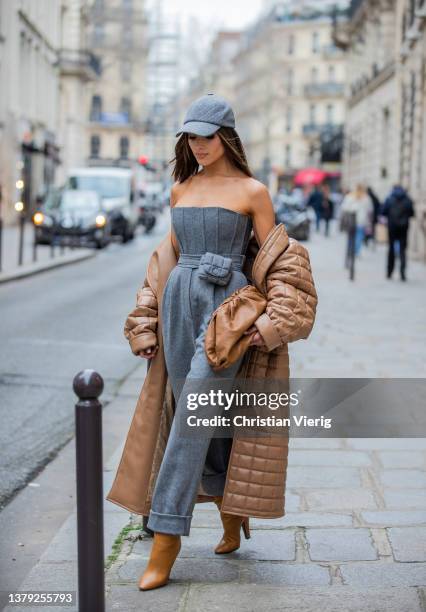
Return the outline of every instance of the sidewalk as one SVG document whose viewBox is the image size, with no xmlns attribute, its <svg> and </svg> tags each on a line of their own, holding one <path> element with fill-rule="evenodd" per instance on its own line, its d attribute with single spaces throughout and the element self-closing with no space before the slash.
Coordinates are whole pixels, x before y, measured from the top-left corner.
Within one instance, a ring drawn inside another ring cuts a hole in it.
<svg viewBox="0 0 426 612">
<path fill-rule="evenodd" d="M 213 610 L 315 612 L 425 612 L 426 605 L 426 439 L 326 439 L 292 438 L 290 444 L 285 517 L 274 520 L 251 519 L 252 537 L 236 552 L 220 557 L 212 552 L 222 533 L 219 515 L 214 503 L 196 505 L 190 538 L 182 538 L 182 549 L 172 571 L 170 585 L 161 589 L 141 593 L 136 586 L 148 559 L 152 539 L 133 530 L 126 533 L 118 560 L 106 571 L 108 609 L 130 612 L 143 609 L 163 612 Z M 422 336 L 424 314 L 412 305 L 426 303 L 426 269 L 421 263 L 409 262 L 407 284 L 384 279 L 386 245 L 376 245 L 376 251 L 364 250 L 357 265 L 356 280 L 352 283 L 343 267 L 344 235 L 336 234 L 328 240 L 316 234 L 308 245 L 320 300 L 317 323 L 310 339 L 291 346 L 292 376 L 364 377 L 385 376 L 425 376 L 426 350 Z"/>
<path fill-rule="evenodd" d="M 96 256 L 96 250 L 87 248 L 78 248 L 72 249 L 65 247 L 62 251 L 59 246 L 55 246 L 52 257 L 52 251 L 49 245 L 38 245 L 37 250 L 36 261 L 33 260 L 33 228 L 32 224 L 28 222 L 25 226 L 24 231 L 23 262 L 21 266 L 18 265 L 20 231 L 19 226 L 9 226 L 3 227 L 2 264 L 2 270 L 0 273 L 0 283 L 22 278 L 45 270 L 80 261 Z"/>
<path fill-rule="evenodd" d="M 215 555 L 213 550 L 222 533 L 219 514 L 213 503 L 196 505 L 190 537 L 182 537 L 182 549 L 172 571 L 170 583 L 164 588 L 140 593 L 137 584 L 147 562 L 152 540 L 140 530 L 141 518 L 105 501 L 105 547 L 107 611 L 193 612 L 220 610 L 259 612 L 275 610 L 295 612 L 426 612 L 426 439 L 327 439 L 291 438 L 290 445 L 285 517 L 273 520 L 251 519 L 251 540 L 242 540 L 241 549 L 228 555 Z M 356 281 L 351 284 L 343 267 L 344 237 L 336 234 L 328 240 L 316 234 L 308 245 L 320 300 L 316 325 L 310 339 L 291 345 L 291 376 L 369 376 L 424 376 L 426 350 L 423 340 L 424 314 L 416 305 L 426 303 L 426 266 L 409 261 L 406 283 L 384 280 L 385 247 L 379 244 L 375 252 L 365 250 L 357 266 Z M 75 514 L 70 514 L 22 585 L 19 590 L 77 589 Z M 131 375 L 105 413 L 104 433 L 114 431 L 118 446 L 105 462 L 104 489 L 106 494 L 114 476 L 142 380 L 142 365 Z M 7 612 L 26 611 L 32 607 L 7 607 Z"/>
</svg>

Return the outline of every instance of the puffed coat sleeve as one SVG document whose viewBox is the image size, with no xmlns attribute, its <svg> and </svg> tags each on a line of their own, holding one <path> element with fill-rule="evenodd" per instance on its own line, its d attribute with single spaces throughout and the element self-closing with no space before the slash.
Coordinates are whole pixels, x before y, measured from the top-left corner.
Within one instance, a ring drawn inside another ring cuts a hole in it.
<svg viewBox="0 0 426 612">
<path fill-rule="evenodd" d="M 296 240 L 290 239 L 289 245 L 271 266 L 268 271 L 265 278 L 265 285 L 267 301 L 266 309 L 254 323 L 262 337 L 268 351 L 287 343 L 308 337 L 314 324 L 318 299 L 311 268 L 308 250 Z"/>
<path fill-rule="evenodd" d="M 158 304 L 156 295 L 153 287 L 150 282 L 149 275 L 147 275 L 143 283 L 142 287 L 138 290 L 136 298 L 136 306 L 127 317 L 124 327 L 124 334 L 130 344 L 132 352 L 137 355 L 139 351 L 155 346 L 157 342 Z"/>
</svg>

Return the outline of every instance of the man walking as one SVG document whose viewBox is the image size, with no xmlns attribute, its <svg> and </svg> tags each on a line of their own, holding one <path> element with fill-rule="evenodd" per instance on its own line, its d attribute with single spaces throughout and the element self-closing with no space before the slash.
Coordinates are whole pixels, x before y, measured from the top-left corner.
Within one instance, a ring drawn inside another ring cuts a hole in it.
<svg viewBox="0 0 426 612">
<path fill-rule="evenodd" d="M 399 243 L 400 269 L 400 274 L 402 282 L 406 280 L 405 271 L 406 273 L 406 252 L 409 223 L 410 217 L 414 216 L 414 206 L 412 201 L 403 187 L 399 185 L 395 185 L 385 202 L 383 207 L 382 214 L 388 218 L 388 229 L 389 245 L 387 265 L 387 278 L 390 279 L 393 273 L 395 260 L 395 251 L 396 243 Z"/>
</svg>

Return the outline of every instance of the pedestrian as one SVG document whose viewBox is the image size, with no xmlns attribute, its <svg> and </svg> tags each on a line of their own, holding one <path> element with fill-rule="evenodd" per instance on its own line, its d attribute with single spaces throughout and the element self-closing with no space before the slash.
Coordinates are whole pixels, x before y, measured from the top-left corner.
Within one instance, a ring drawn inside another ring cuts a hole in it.
<svg viewBox="0 0 426 612">
<path fill-rule="evenodd" d="M 154 534 L 150 558 L 138 585 L 142 591 L 165 585 L 181 546 L 181 535 L 189 535 L 194 505 L 198 502 L 213 501 L 218 507 L 224 530 L 223 536 L 215 550 L 216 554 L 228 553 L 240 547 L 240 529 L 249 537 L 249 516 L 272 518 L 283 516 L 288 443 L 286 436 L 262 435 L 261 444 L 253 437 L 210 438 L 203 433 L 189 440 L 179 434 L 187 416 L 187 391 L 200 389 L 207 380 L 220 385 L 220 389 L 227 389 L 236 378 L 277 378 L 288 381 L 288 342 L 308 337 L 314 323 L 317 297 L 307 250 L 295 240 L 289 238 L 282 222 L 276 226 L 272 204 L 267 188 L 252 176 L 241 141 L 236 130 L 233 110 L 225 99 L 214 94 L 207 94 L 194 101 L 188 108 L 175 150 L 171 204 L 171 230 L 151 255 L 143 285 L 138 292 L 136 307 L 127 317 L 124 330 L 134 354 L 149 359 L 149 366 L 113 484 L 107 499 L 133 512 L 149 517 L 147 526 Z M 244 326 L 250 346 L 235 362 L 219 371 L 212 369 L 205 350 L 206 331 L 213 312 L 227 304 L 226 299 L 251 284 L 265 296 L 265 310 L 251 321 L 234 320 L 232 313 L 221 324 L 220 336 L 225 344 L 237 325 Z M 250 469 L 240 469 L 250 452 Z"/>
<path fill-rule="evenodd" d="M 320 224 L 323 212 L 323 195 L 317 185 L 312 185 L 310 193 L 307 202 L 307 206 L 311 206 L 314 210 L 316 223 L 316 231 L 318 232 L 320 228 Z"/>
<path fill-rule="evenodd" d="M 354 191 L 347 194 L 342 202 L 341 209 L 342 212 L 351 212 L 355 213 L 355 221 L 356 225 L 355 234 L 355 256 L 359 256 L 364 238 L 367 226 L 371 221 L 373 213 L 373 204 L 363 184 L 359 183 Z"/>
<path fill-rule="evenodd" d="M 402 281 L 406 281 L 406 251 L 410 218 L 414 215 L 414 205 L 406 190 L 400 185 L 394 185 L 390 194 L 386 199 L 382 211 L 383 216 L 387 217 L 388 225 L 388 247 L 387 270 L 387 278 L 390 279 L 393 273 L 395 260 L 395 253 L 398 244 L 400 263 L 400 277 Z"/>
<path fill-rule="evenodd" d="M 322 202 L 322 216 L 325 222 L 325 236 L 329 236 L 329 225 L 330 221 L 334 216 L 334 203 L 331 197 L 329 184 L 324 184 L 322 188 L 323 201 Z"/>
<path fill-rule="evenodd" d="M 374 190 L 369 185 L 367 188 L 367 192 L 372 202 L 373 206 L 373 210 L 371 222 L 371 232 L 368 233 L 365 238 L 367 239 L 365 241 L 368 246 L 369 241 L 372 240 L 374 245 L 376 241 L 376 228 L 378 220 L 382 206 L 381 202 Z"/>
</svg>

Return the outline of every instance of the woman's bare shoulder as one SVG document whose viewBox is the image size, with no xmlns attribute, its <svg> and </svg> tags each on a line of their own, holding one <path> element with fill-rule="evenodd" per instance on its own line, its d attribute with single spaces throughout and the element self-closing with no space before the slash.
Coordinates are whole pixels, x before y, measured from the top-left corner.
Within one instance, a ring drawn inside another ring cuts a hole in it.
<svg viewBox="0 0 426 612">
<path fill-rule="evenodd" d="M 245 181 L 245 186 L 247 202 L 249 209 L 253 212 L 255 208 L 258 211 L 264 207 L 268 209 L 272 206 L 272 202 L 270 196 L 269 191 L 265 184 L 258 180 L 253 177 L 248 177 L 247 181 Z"/>
<path fill-rule="evenodd" d="M 247 191 L 248 195 L 255 196 L 269 192 L 264 183 L 253 177 L 247 177 L 245 184 Z"/>
<path fill-rule="evenodd" d="M 180 198 L 184 192 L 187 188 L 193 177 L 188 177 L 184 182 L 175 181 L 171 187 L 170 206 L 173 207 Z"/>
</svg>

